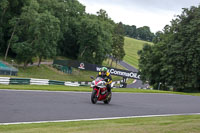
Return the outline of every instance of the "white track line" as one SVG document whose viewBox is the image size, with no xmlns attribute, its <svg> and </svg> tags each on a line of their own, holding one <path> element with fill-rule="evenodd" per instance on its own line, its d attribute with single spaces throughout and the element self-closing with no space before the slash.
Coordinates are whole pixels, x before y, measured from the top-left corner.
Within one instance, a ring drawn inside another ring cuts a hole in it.
<svg viewBox="0 0 200 133">
<path fill-rule="evenodd" d="M 119 119 L 134 118 L 140 118 L 155 117 L 161 117 L 170 116 L 174 116 L 189 115 L 200 115 L 200 113 L 184 113 L 182 114 L 172 114 L 156 115 L 151 115 L 135 116 L 120 117 L 116 117 L 102 118 L 97 118 L 85 119 L 81 119 L 67 120 L 63 120 L 47 121 L 43 121 L 27 122 L 21 122 L 5 123 L 0 123 L 0 125 L 9 125 L 24 124 L 31 124 L 46 123 L 50 123 L 65 122 L 69 122 L 84 121 L 88 121 L 103 120 L 112 120 Z"/>
</svg>

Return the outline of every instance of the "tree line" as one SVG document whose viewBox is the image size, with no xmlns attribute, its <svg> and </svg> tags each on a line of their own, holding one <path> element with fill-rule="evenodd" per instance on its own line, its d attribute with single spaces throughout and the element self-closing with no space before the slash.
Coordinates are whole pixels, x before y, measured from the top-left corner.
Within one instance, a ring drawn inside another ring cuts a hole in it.
<svg viewBox="0 0 200 133">
<path fill-rule="evenodd" d="M 141 75 L 141 79 L 145 82 L 147 82 L 151 85 L 156 89 L 168 90 L 172 88 L 177 91 L 186 91 L 191 92 L 200 91 L 200 13 L 200 5 L 196 7 L 194 6 L 188 8 L 184 8 L 181 15 L 178 15 L 175 19 L 171 21 L 171 25 L 166 25 L 163 30 L 164 31 L 157 32 L 154 41 L 154 45 L 145 44 L 142 50 L 141 49 L 138 53 L 140 57 L 139 62 L 139 70 Z"/>
<path fill-rule="evenodd" d="M 0 55 L 7 59 L 7 56 L 15 57 L 19 63 L 24 63 L 24 68 L 33 60 L 34 56 L 39 58 L 38 67 L 42 59 L 51 58 L 58 56 L 63 56 L 82 61 L 85 61 L 89 63 L 100 64 L 106 59 L 111 56 L 118 60 L 122 60 L 125 55 L 124 46 L 124 38 L 123 23 L 115 23 L 108 15 L 104 9 L 97 12 L 97 15 L 87 14 L 85 11 L 85 6 L 81 4 L 78 0 L 5 0 L 0 0 Z"/>
<path fill-rule="evenodd" d="M 138 29 L 135 25 L 129 26 L 131 25 L 125 25 L 124 23 L 123 28 L 124 26 L 125 35 L 129 37 L 141 40 L 148 41 L 152 42 L 155 36 L 154 33 L 153 34 L 148 26 L 139 27 Z"/>
</svg>

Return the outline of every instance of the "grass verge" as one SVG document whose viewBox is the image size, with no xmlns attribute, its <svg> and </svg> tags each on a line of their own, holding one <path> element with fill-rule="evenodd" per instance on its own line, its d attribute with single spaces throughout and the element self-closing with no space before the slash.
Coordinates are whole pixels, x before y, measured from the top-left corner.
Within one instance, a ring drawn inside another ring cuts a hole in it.
<svg viewBox="0 0 200 133">
<path fill-rule="evenodd" d="M 73 69 L 73 73 L 71 74 L 67 74 L 57 70 L 50 66 L 46 65 L 41 65 L 40 67 L 34 66 L 28 67 L 25 69 L 24 69 L 21 67 L 19 68 L 18 77 L 30 78 L 47 79 L 63 81 L 83 81 L 83 80 L 87 81 L 91 81 L 90 76 L 94 76 L 97 75 L 97 72 L 94 72 L 82 70 Z"/>
<path fill-rule="evenodd" d="M 17 76 L 12 76 L 10 77 L 21 78 L 31 78 L 46 79 L 62 81 L 91 81 L 93 80 L 89 77 L 92 76 L 96 77 L 98 73 L 96 72 L 83 70 L 75 69 L 74 67 L 72 74 L 67 74 L 57 70 L 52 67 L 48 65 L 41 65 L 40 67 L 34 66 L 30 66 L 25 69 L 22 68 L 24 67 L 18 67 L 18 69 L 19 71 Z M 112 76 L 113 80 L 116 81 L 123 79 L 121 78 L 123 77 L 116 76 Z M 0 76 L 3 77 L 7 77 L 7 74 L 6 76 L 2 75 Z"/>
<path fill-rule="evenodd" d="M 76 91 L 87 92 L 91 92 L 92 90 L 89 86 L 85 87 L 86 86 L 74 87 L 70 86 L 54 85 L 0 85 L 0 89 L 6 89 L 23 90 L 38 90 L 55 91 Z M 200 96 L 200 93 L 192 93 L 176 92 L 168 91 L 152 90 L 137 89 L 131 88 L 113 88 L 112 91 L 115 92 L 120 92 L 137 93 L 159 93 L 174 94 L 189 95 L 196 96 Z"/>
<path fill-rule="evenodd" d="M 113 133 L 165 133 L 199 133 L 200 131 L 200 115 L 193 115 L 189 116 L 185 115 L 187 116 L 176 116 L 160 117 L 138 118 L 120 119 L 112 120 L 108 120 L 90 121 L 68 122 L 53 123 L 31 124 L 9 125 L 1 125 L 0 128 L 0 133 L 54 133 L 106 133 L 104 132 Z"/>
<path fill-rule="evenodd" d="M 14 66 L 19 70 L 17 76 L 13 76 L 11 77 L 22 78 L 31 78 L 46 79 L 62 81 L 80 81 L 84 82 L 87 81 L 91 81 L 90 76 L 92 76 L 96 77 L 98 73 L 98 72 L 83 70 L 78 69 L 74 68 L 71 70 L 73 70 L 71 74 L 64 73 L 52 67 L 52 65 L 40 65 L 40 67 L 36 66 L 29 66 L 25 69 L 24 70 L 23 66 Z M 119 69 L 126 69 L 122 67 L 123 66 L 117 65 L 114 61 L 113 63 L 113 67 L 115 67 Z M 122 77 L 116 76 L 112 76 L 113 80 L 116 81 L 122 80 Z M 110 59 L 107 59 L 109 60 L 103 62 L 103 65 L 108 66 L 108 62 L 110 62 Z M 44 61 L 46 61 L 53 62 L 52 58 L 47 60 Z M 9 57 L 8 61 L 10 64 L 11 60 L 15 60 L 10 58 Z M 2 77 L 8 77 L 8 75 L 0 75 Z M 57 57 L 57 59 L 62 59 L 62 57 Z M 33 60 L 35 61 L 39 60 L 37 58 Z M 4 57 L 0 56 L 0 60 L 1 59 Z"/>
</svg>

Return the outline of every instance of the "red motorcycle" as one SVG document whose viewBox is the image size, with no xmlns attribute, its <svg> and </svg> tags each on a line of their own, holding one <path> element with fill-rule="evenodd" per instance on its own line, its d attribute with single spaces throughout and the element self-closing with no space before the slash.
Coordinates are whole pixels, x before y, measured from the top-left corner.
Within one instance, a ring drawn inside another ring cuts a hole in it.
<svg viewBox="0 0 200 133">
<path fill-rule="evenodd" d="M 102 101 L 106 104 L 110 104 L 109 103 L 111 100 L 112 94 L 111 92 L 109 96 L 108 94 L 109 94 L 107 89 L 106 87 L 106 83 L 103 78 L 99 77 L 98 77 L 93 81 L 92 81 L 91 85 L 91 89 L 92 87 L 93 89 L 91 96 L 91 101 L 94 105 L 95 103 L 96 105 L 97 101 Z M 93 79 L 94 79 L 94 77 L 90 77 Z"/>
</svg>

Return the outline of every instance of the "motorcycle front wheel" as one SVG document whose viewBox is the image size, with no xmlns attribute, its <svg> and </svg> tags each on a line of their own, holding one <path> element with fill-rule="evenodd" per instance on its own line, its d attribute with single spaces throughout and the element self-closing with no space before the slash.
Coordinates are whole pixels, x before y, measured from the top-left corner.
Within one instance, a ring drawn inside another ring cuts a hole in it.
<svg viewBox="0 0 200 133">
<path fill-rule="evenodd" d="M 106 98 L 106 101 L 105 99 L 104 104 L 109 104 L 111 100 L 112 96 L 112 93 L 110 93 L 110 96 Z"/>
<path fill-rule="evenodd" d="M 97 91 L 95 90 L 93 90 L 91 96 L 91 102 L 94 104 L 96 104 L 98 99 L 96 95 L 97 93 Z"/>
</svg>

